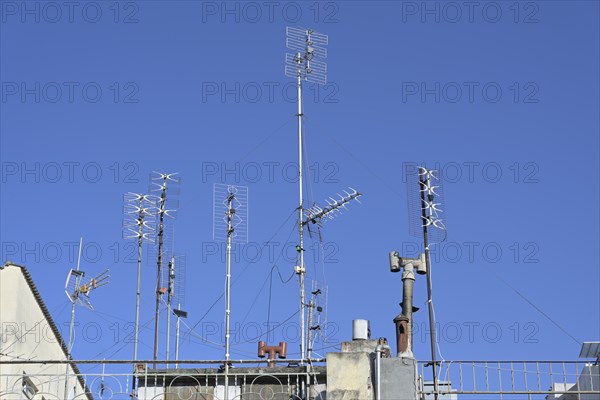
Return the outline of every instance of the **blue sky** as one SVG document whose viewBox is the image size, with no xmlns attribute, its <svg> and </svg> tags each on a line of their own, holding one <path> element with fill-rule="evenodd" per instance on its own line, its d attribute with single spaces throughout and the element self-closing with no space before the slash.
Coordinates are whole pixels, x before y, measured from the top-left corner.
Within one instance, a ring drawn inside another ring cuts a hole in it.
<svg viewBox="0 0 600 400">
<path fill-rule="evenodd" d="M 307 255 L 308 282 L 315 278 L 328 286 L 327 342 L 315 345 L 321 355 L 351 336 L 351 319 L 370 318 L 373 335 L 393 341 L 393 318 L 400 312 L 401 280 L 389 272 L 388 251 L 414 252 L 421 239 L 409 236 L 403 167 L 420 161 L 439 166 L 445 178 L 448 241 L 434 248 L 432 268 L 435 311 L 440 327 L 440 350 L 444 359 L 574 359 L 583 341 L 600 340 L 599 213 L 599 7 L 597 2 L 359 2 L 206 2 L 194 1 L 82 2 L 70 7 L 58 3 L 2 1 L 0 40 L 2 190 L 0 199 L 2 258 L 27 265 L 60 326 L 70 319 L 63 283 L 74 262 L 74 245 L 83 235 L 86 253 L 81 268 L 91 275 L 110 267 L 112 283 L 92 294 L 96 312 L 78 309 L 74 357 L 131 359 L 134 345 L 123 342 L 134 318 L 136 264 L 132 258 L 133 245 L 121 239 L 122 193 L 146 191 L 151 171 L 178 172 L 182 178 L 175 247 L 187 260 L 185 303 L 195 335 L 182 341 L 181 358 L 198 359 L 221 358 L 224 350 L 199 338 L 222 344 L 223 301 L 218 303 L 198 322 L 224 290 L 224 256 L 212 240 L 212 184 L 231 183 L 250 187 L 249 245 L 239 249 L 233 267 L 233 325 L 240 324 L 233 344 L 233 358 L 251 358 L 256 352 L 256 329 L 268 320 L 287 324 L 271 332 L 270 341 L 289 340 L 291 356 L 299 351 L 295 333 L 298 285 L 295 277 L 285 285 L 274 271 L 269 314 L 269 274 L 275 264 L 285 281 L 293 271 L 293 251 L 284 252 L 296 243 L 293 212 L 297 205 L 295 96 L 292 82 L 283 74 L 286 26 L 307 26 L 330 36 L 327 87 L 305 86 L 308 204 L 319 203 L 350 186 L 364 193 L 363 201 L 323 227 L 322 253 Z M 429 358 L 425 279 L 416 281 L 415 352 L 419 359 Z M 142 282 L 142 323 L 152 319 L 155 261 L 144 262 Z M 152 325 L 141 334 L 140 356 L 151 358 Z M 316 237 L 307 244 L 319 249 Z"/>
</svg>

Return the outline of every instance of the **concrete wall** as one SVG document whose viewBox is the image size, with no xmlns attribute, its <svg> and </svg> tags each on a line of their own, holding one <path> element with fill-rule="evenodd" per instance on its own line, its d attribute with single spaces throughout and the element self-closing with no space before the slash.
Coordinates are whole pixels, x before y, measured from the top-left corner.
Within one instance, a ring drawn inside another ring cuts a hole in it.
<svg viewBox="0 0 600 400">
<path fill-rule="evenodd" d="M 0 270 L 0 346 L 3 354 L 8 352 L 9 356 L 0 356 L 1 361 L 12 360 L 17 356 L 24 359 L 45 360 L 63 360 L 67 359 L 60 345 L 59 339 L 52 330 L 36 300 L 19 266 L 6 266 Z M 15 364 L 7 365 L 0 365 L 0 392 L 20 393 L 22 389 L 23 374 L 29 375 L 31 380 L 38 390 L 35 400 L 42 399 L 43 395 L 47 400 L 54 399 L 65 400 L 64 390 L 67 367 L 70 374 L 69 384 L 71 388 L 75 387 L 76 393 L 81 395 L 83 388 L 75 378 L 72 368 L 62 365 Z"/>
<path fill-rule="evenodd" d="M 373 388 L 373 383 L 371 373 L 371 364 L 372 358 L 370 353 L 360 352 L 355 352 L 351 353 L 328 353 L 326 357 L 327 375 L 327 400 L 370 400 L 374 399 Z"/>
<path fill-rule="evenodd" d="M 417 400 L 417 371 L 416 360 L 411 358 L 401 358 L 396 357 L 392 358 L 381 358 L 381 400 Z"/>
</svg>

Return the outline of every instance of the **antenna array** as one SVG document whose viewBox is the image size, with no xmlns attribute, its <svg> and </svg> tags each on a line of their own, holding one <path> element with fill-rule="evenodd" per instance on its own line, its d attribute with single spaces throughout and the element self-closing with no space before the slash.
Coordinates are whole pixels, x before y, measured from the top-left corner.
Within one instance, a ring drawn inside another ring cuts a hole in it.
<svg viewBox="0 0 600 400">
<path fill-rule="evenodd" d="M 249 211 L 248 206 L 248 188 L 243 186 L 237 186 L 225 184 L 214 184 L 213 191 L 213 240 L 220 241 L 225 241 L 231 236 L 232 242 L 243 243 L 247 243 L 248 239 L 248 232 L 249 220 L 248 215 Z M 228 198 L 233 193 L 232 206 L 236 213 L 232 216 L 232 221 L 233 232 L 229 233 L 227 224 L 228 218 Z"/>
<path fill-rule="evenodd" d="M 428 227 L 428 239 L 430 244 L 436 243 L 440 243 L 446 240 L 447 235 L 444 209 L 445 201 L 443 180 L 437 170 L 424 168 L 419 166 L 416 170 L 406 171 L 409 232 L 410 235 L 416 237 L 422 237 L 424 227 Z"/>
<path fill-rule="evenodd" d="M 347 209 L 346 205 L 354 199 L 360 203 L 359 198 L 362 194 L 351 188 L 348 189 L 352 192 L 344 191 L 345 197 L 338 193 L 339 200 L 332 197 L 326 200 L 327 206 L 322 208 L 318 205 L 314 205 L 310 208 L 306 209 L 304 214 L 305 218 L 303 222 L 303 226 L 311 223 L 316 224 L 320 224 L 323 218 L 332 219 L 339 214 L 341 214 L 341 208 Z"/>
<path fill-rule="evenodd" d="M 286 47 L 291 50 L 295 51 L 295 53 L 286 53 L 285 62 L 285 74 L 290 77 L 297 78 L 323 85 L 327 84 L 327 64 L 319 59 L 323 60 L 327 58 L 328 35 L 318 33 L 310 29 L 287 27 L 286 32 Z"/>
</svg>

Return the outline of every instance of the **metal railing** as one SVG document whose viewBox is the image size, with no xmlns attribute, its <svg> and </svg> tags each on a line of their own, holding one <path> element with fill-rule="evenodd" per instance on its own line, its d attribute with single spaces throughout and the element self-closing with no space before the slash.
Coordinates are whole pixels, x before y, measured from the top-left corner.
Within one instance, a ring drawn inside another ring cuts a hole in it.
<svg viewBox="0 0 600 400">
<path fill-rule="evenodd" d="M 88 360 L 76 361 L 81 372 L 78 376 L 85 383 L 67 396 L 64 395 L 65 379 L 70 379 L 73 387 L 77 381 L 73 375 L 57 374 L 52 369 L 68 362 L 61 360 L 30 361 L 26 360 L 16 361 L 0 361 L 0 400 L 43 399 L 49 400 L 82 399 L 110 400 L 125 399 L 150 400 L 188 400 L 192 399 L 213 400 L 221 400 L 225 398 L 224 387 L 225 371 L 220 367 L 225 363 L 221 360 L 194 360 L 178 361 L 179 369 L 152 369 L 153 359 L 134 362 L 130 360 L 108 360 L 104 361 Z M 325 400 L 325 384 L 324 369 L 310 365 L 286 367 L 290 364 L 296 365 L 300 360 L 276 360 L 281 367 L 267 368 L 266 364 L 269 360 L 229 360 L 236 368 L 230 368 L 228 374 L 229 400 L 299 400 L 304 399 Z M 157 365 L 166 365 L 166 361 L 157 361 Z M 5 373 L 10 366 L 12 373 Z M 314 363 L 325 361 L 318 358 Z M 135 364 L 136 373 L 132 372 Z"/>
<path fill-rule="evenodd" d="M 72 387 L 81 382 L 69 399 L 115 400 L 120 399 L 155 400 L 161 399 L 176 400 L 200 399 L 205 400 L 222 400 L 224 396 L 224 373 L 222 360 L 179 360 L 179 369 L 152 369 L 153 360 L 134 361 L 130 360 L 86 360 L 76 361 L 80 372 L 76 377 L 72 374 L 65 376 L 63 365 L 69 361 L 49 360 L 20 360 L 0 361 L 0 400 L 27 399 L 65 400 L 64 391 L 65 379 L 71 379 Z M 438 400 L 468 399 L 533 400 L 600 400 L 600 365 L 578 361 L 442 361 L 438 367 Z M 229 361 L 236 367 L 229 369 L 229 400 L 305 400 L 309 399 L 322 400 L 326 399 L 326 372 L 322 364 L 324 359 L 313 360 L 312 365 L 296 366 L 300 360 L 276 360 L 280 364 L 275 368 L 266 368 L 267 359 L 259 360 L 235 360 Z M 426 362 L 420 361 L 418 369 L 418 391 L 420 400 L 434 399 L 431 369 Z M 157 365 L 165 365 L 167 361 L 157 361 Z"/>
<path fill-rule="evenodd" d="M 438 396 L 447 399 L 452 399 L 457 397 L 465 398 L 471 395 L 479 399 L 514 399 L 585 400 L 600 400 L 600 365 L 578 361 L 445 361 L 438 364 Z M 433 384 L 431 378 L 431 363 L 419 361 L 419 383 L 421 398 L 433 398 Z"/>
</svg>

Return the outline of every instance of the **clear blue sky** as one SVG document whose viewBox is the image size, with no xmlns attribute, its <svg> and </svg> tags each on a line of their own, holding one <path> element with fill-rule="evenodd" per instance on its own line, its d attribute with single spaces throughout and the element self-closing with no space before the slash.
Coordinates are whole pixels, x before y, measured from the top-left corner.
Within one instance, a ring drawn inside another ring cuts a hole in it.
<svg viewBox="0 0 600 400">
<path fill-rule="evenodd" d="M 2 257 L 28 266 L 50 310 L 61 326 L 70 319 L 63 283 L 74 262 L 73 244 L 83 235 L 87 250 L 81 268 L 91 275 L 110 267 L 112 284 L 92 294 L 96 312 L 79 309 L 75 358 L 132 358 L 133 344 L 121 344 L 134 318 L 135 265 L 130 244 L 121 239 L 122 193 L 146 191 L 150 171 L 178 172 L 182 177 L 179 217 L 175 223 L 176 251 L 187 256 L 186 303 L 190 325 L 195 324 L 224 290 L 224 261 L 212 252 L 212 184 L 235 183 L 250 187 L 250 242 L 234 265 L 233 324 L 245 323 L 235 339 L 233 358 L 251 358 L 256 352 L 256 324 L 264 325 L 268 315 L 269 272 L 276 263 L 285 281 L 295 266 L 291 256 L 278 258 L 286 243 L 295 244 L 294 218 L 286 220 L 298 205 L 293 163 L 297 159 L 294 92 L 283 72 L 286 26 L 307 26 L 329 35 L 328 87 L 305 87 L 307 161 L 310 167 L 307 204 L 322 201 L 350 186 L 364 193 L 363 201 L 323 227 L 325 259 L 307 255 L 308 282 L 315 278 L 328 283 L 329 346 L 350 338 L 352 318 L 370 318 L 374 337 L 394 338 L 392 319 L 400 312 L 401 280 L 389 272 L 388 251 L 413 252 L 420 239 L 409 236 L 403 164 L 418 162 L 439 163 L 445 173 L 448 240 L 432 257 L 435 312 L 441 327 L 440 351 L 446 359 L 574 359 L 582 341 L 600 340 L 599 210 L 599 7 L 596 1 L 480 2 L 297 2 L 293 3 L 164 1 L 59 3 L 2 1 L 0 40 L 2 189 L 0 210 Z M 270 321 L 283 322 L 297 310 L 297 279 L 284 284 L 273 274 Z M 421 360 L 429 357 L 428 338 L 422 334 L 427 321 L 425 279 L 418 277 L 414 302 L 422 308 L 416 318 L 415 354 Z M 218 302 L 194 332 L 220 344 L 223 336 L 212 330 L 223 322 L 223 302 Z M 142 322 L 152 319 L 155 261 L 144 263 Z M 181 358 L 221 358 L 224 352 L 193 339 L 182 341 Z M 141 357 L 151 358 L 152 329 L 142 332 Z M 286 331 L 291 353 L 298 353 L 293 326 Z M 276 233 L 272 244 L 256 256 L 256 249 Z M 277 329 L 269 341 L 285 340 L 283 329 Z"/>
</svg>

